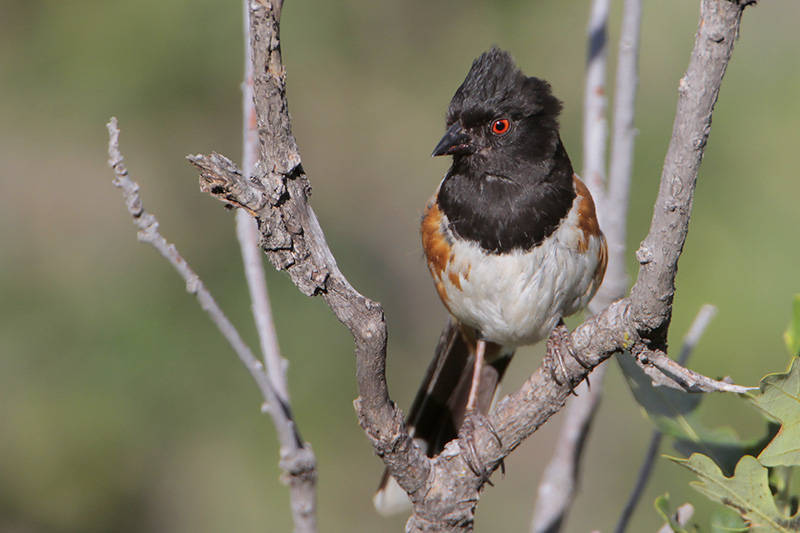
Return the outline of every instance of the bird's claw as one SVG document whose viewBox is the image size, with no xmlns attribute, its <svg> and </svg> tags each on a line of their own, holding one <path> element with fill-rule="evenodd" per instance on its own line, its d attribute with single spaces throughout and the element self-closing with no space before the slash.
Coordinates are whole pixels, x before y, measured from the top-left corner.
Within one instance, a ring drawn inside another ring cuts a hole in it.
<svg viewBox="0 0 800 533">
<path fill-rule="evenodd" d="M 564 384 L 558 377 L 554 364 L 558 367 L 562 374 L 571 394 L 577 395 L 567 370 L 564 358 L 565 352 L 576 361 L 585 369 L 593 368 L 581 358 L 577 353 L 571 341 L 570 333 L 563 321 L 560 321 L 558 325 L 554 328 L 549 337 L 546 344 L 547 354 L 545 362 L 549 372 L 554 381 L 560 386 Z M 591 386 L 587 375 L 586 379 L 587 385 Z"/>
<path fill-rule="evenodd" d="M 477 452 L 474 439 L 474 435 L 476 423 L 485 427 L 491 434 L 497 442 L 499 447 L 503 448 L 503 444 L 501 438 L 486 416 L 476 410 L 470 410 L 465 415 L 464 420 L 458 433 L 459 440 L 459 444 L 463 452 L 464 461 L 473 473 L 480 478 L 481 482 L 493 486 L 489 476 L 490 473 L 484 463 L 480 458 Z M 502 473 L 505 474 L 505 469 L 504 462 L 501 461 L 500 466 Z"/>
</svg>

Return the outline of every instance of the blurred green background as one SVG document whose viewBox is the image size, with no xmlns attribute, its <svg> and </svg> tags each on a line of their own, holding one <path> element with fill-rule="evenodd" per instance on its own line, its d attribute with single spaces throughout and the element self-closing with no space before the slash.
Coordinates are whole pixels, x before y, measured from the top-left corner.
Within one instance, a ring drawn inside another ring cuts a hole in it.
<svg viewBox="0 0 800 533">
<path fill-rule="evenodd" d="M 0 533 L 291 531 L 287 490 L 280 483 L 276 439 L 254 383 L 166 262 L 140 243 L 106 164 L 106 121 L 119 116 L 123 156 L 149 210 L 159 217 L 162 231 L 202 277 L 253 347 L 257 347 L 230 213 L 198 190 L 196 174 L 183 156 L 212 150 L 241 159 L 242 6 L 238 1 L 141 0 L 137 2 L 0 0 Z M 417 218 L 449 162 L 428 157 L 442 133 L 445 107 L 475 57 L 494 43 L 511 50 L 526 73 L 547 78 L 564 103 L 563 138 L 577 169 L 581 168 L 581 106 L 588 2 L 525 1 L 289 0 L 284 7 L 282 39 L 294 129 L 314 190 L 312 201 L 344 273 L 361 292 L 384 303 L 390 327 L 388 377 L 394 400 L 407 407 L 424 371 L 445 315 L 422 264 Z M 788 321 L 792 294 L 800 291 L 800 181 L 798 176 L 800 125 L 800 13 L 796 0 L 771 0 L 746 10 L 740 38 L 724 84 L 698 186 L 690 236 L 681 263 L 671 340 L 676 349 L 701 303 L 715 303 L 720 311 L 693 357 L 691 367 L 712 376 L 729 375 L 745 385 L 788 366 L 781 335 Z M 319 519 L 322 532 L 400 531 L 406 517 L 388 520 L 375 515 L 370 500 L 382 467 L 358 425 L 351 403 L 356 395 L 353 350 L 349 335 L 320 302 L 303 298 L 282 274 L 268 273 L 282 352 L 290 361 L 291 394 L 303 436 L 311 442 L 319 460 Z M 635 275 L 633 253 L 646 232 L 672 124 L 679 80 L 687 64 L 697 24 L 698 1 L 646 2 L 643 22 L 635 174 L 630 215 L 630 268 Z M 614 367 L 587 454 L 580 495 L 567 530 L 612 529 L 633 481 L 650 429 Z M 506 461 L 507 473 L 482 495 L 477 531 L 527 531 L 539 476 L 561 422 L 558 416 Z M 658 527 L 653 498 L 669 490 L 675 503 L 702 499 L 687 486 L 689 474 L 662 459 L 630 531 L 653 531 Z M 762 432 L 758 418 L 736 398 L 715 397 L 713 421 L 734 424 L 744 437 Z M 515 360 L 506 391 L 522 382 L 540 361 L 542 350 L 534 347 Z M 618 31 L 621 0 L 613 4 L 612 36 Z"/>
</svg>

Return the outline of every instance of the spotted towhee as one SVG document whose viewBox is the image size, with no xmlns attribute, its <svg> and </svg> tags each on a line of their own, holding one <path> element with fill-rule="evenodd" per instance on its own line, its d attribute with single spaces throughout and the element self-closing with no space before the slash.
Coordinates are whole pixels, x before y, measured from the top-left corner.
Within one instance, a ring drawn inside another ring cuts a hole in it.
<svg viewBox="0 0 800 533">
<path fill-rule="evenodd" d="M 424 212 L 421 233 L 427 264 L 440 298 L 452 316 L 443 332 L 430 367 L 408 415 L 409 431 L 429 457 L 438 454 L 447 442 L 457 437 L 467 412 L 486 413 L 517 346 L 534 344 L 550 336 L 556 349 L 547 351 L 564 370 L 560 347 L 568 336 L 562 319 L 583 309 L 595 294 L 603 278 L 607 259 L 606 243 L 598 225 L 592 196 L 574 171 L 559 134 L 558 116 L 562 107 L 546 81 L 522 74 L 509 54 L 494 47 L 475 60 L 467 76 L 454 95 L 447 112 L 447 131 L 432 156 L 453 155 L 453 163 Z M 374 500 L 379 511 L 391 513 L 408 500 L 403 493 L 397 499 L 386 475 Z"/>
</svg>

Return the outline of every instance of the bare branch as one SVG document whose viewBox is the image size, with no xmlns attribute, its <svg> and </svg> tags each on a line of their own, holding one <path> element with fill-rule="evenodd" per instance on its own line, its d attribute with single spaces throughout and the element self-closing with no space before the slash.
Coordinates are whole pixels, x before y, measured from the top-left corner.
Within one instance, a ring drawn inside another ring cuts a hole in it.
<svg viewBox="0 0 800 533">
<path fill-rule="evenodd" d="M 263 364 L 255 357 L 201 280 L 177 251 L 158 231 L 158 222 L 153 215 L 145 211 L 140 197 L 138 184 L 130 179 L 119 149 L 119 131 L 116 118 L 112 118 L 108 124 L 109 138 L 109 163 L 116 175 L 114 185 L 122 190 L 126 205 L 139 230 L 138 236 L 139 240 L 150 244 L 169 261 L 186 282 L 187 291 L 196 296 L 203 310 L 207 312 L 248 370 L 258 386 L 264 400 L 262 411 L 269 412 L 276 430 L 281 447 L 281 464 L 292 492 L 293 508 L 298 532 L 312 533 L 316 531 L 313 502 L 316 473 L 315 459 L 308 446 L 303 443 L 297 431 L 288 405 L 282 402 L 264 370 Z"/>
<path fill-rule="evenodd" d="M 313 210 L 308 204 L 310 189 L 292 133 L 285 92 L 285 72 L 281 60 L 278 30 L 282 1 L 250 0 L 250 28 L 254 78 L 255 103 L 261 154 L 252 180 L 242 180 L 233 173 L 228 173 L 233 187 L 249 185 L 252 203 L 240 202 L 259 222 L 262 247 L 275 268 L 287 271 L 298 288 L 306 295 L 318 295 L 324 299 L 338 319 L 352 332 L 356 347 L 357 381 L 360 395 L 355 405 L 362 426 L 402 487 L 410 492 L 424 485 L 430 462 L 408 436 L 401 411 L 390 401 L 385 378 L 386 328 L 382 306 L 359 294 L 342 275 L 328 246 Z M 220 160 L 194 158 L 193 163 L 219 168 Z M 213 187 L 210 193 L 226 201 L 226 187 L 220 195 Z"/>
<path fill-rule="evenodd" d="M 607 240 L 609 249 L 609 265 L 601 288 L 589 306 L 590 313 L 597 313 L 627 293 L 629 281 L 625 266 L 627 210 L 634 154 L 633 140 L 641 0 L 628 0 L 625 4 L 621 33 L 614 109 L 611 166 L 607 188 L 605 183 L 606 133 L 605 107 L 606 101 L 605 79 L 607 51 L 608 0 L 593 0 L 589 25 L 584 121 L 584 176 L 595 199 L 599 219 Z M 591 427 L 591 420 L 601 399 L 605 366 L 593 372 L 594 391 L 582 394 L 570 401 L 554 456 L 546 471 L 539 489 L 532 531 L 556 531 L 561 529 L 574 496 L 580 471 L 581 452 Z"/>
<path fill-rule="evenodd" d="M 664 164 L 660 186 L 649 233 L 635 255 L 641 264 L 637 280 L 631 292 L 632 312 L 643 331 L 664 342 L 671 317 L 671 308 L 674 296 L 677 265 L 687 233 L 698 169 L 703 156 L 711 126 L 712 113 L 739 29 L 742 13 L 747 2 L 736 0 L 702 0 L 701 15 L 694 48 L 687 71 L 679 84 L 679 96 L 671 140 Z"/>
<path fill-rule="evenodd" d="M 574 499 L 577 488 L 584 448 L 602 395 L 602 381 L 609 365 L 605 364 L 596 368 L 592 374 L 592 388 L 583 383 L 576 389 L 577 396 L 570 401 L 565 409 L 564 418 L 553 456 L 545 470 L 538 488 L 531 530 L 534 533 L 558 532 L 563 526 Z"/>
<path fill-rule="evenodd" d="M 252 309 L 268 376 L 286 412 L 290 413 L 289 393 L 286 372 L 287 363 L 280 354 L 267 288 L 262 256 L 258 245 L 260 236 L 256 222 L 245 210 L 239 209 L 236 215 L 237 236 L 240 244 L 246 276 L 252 303 Z M 316 459 L 309 445 L 303 442 L 295 425 L 298 443 L 303 443 L 302 448 L 287 442 L 281 445 L 281 465 L 291 476 L 292 466 L 295 462 L 305 463 L 309 470 L 300 484 L 290 481 L 291 493 L 291 508 L 296 531 L 311 533 L 317 532 L 316 513 Z M 254 97 L 253 65 L 250 43 L 250 12 L 248 0 L 244 0 L 245 73 L 243 85 L 243 169 L 245 178 L 250 178 L 253 174 L 259 153 L 259 144 Z M 289 421 L 294 425 L 294 418 L 289 414 Z"/>
<path fill-rule="evenodd" d="M 287 363 L 280 353 L 266 285 L 261 253 L 258 243 L 259 233 L 255 222 L 244 210 L 238 210 L 236 220 L 237 235 L 242 253 L 246 277 L 252 302 L 252 309 L 260 341 L 260 346 L 267 370 L 267 374 L 276 392 L 282 401 L 288 404 L 289 398 L 286 376 L 286 369 Z"/>
<path fill-rule="evenodd" d="M 625 533 L 629 522 L 651 475 L 662 439 L 662 433 L 655 429 L 652 433 L 634 486 L 623 510 L 615 529 L 615 533 Z"/>
<path fill-rule="evenodd" d="M 733 384 L 729 378 L 720 381 L 709 378 L 680 365 L 664 353 L 660 352 L 640 353 L 637 357 L 637 361 L 653 382 L 653 386 L 665 386 L 689 392 L 729 392 L 739 394 L 743 394 L 758 388 L 756 387 L 749 387 Z"/>
<path fill-rule="evenodd" d="M 538 487 L 531 528 L 532 533 L 554 532 L 561 529 L 572 504 L 577 487 L 583 450 L 591 428 L 593 418 L 600 403 L 607 366 L 603 365 L 594 370 L 592 375 L 593 389 L 581 384 L 577 390 L 579 394 L 568 403 L 553 455 L 544 472 Z M 595 201 L 598 217 L 602 228 L 607 208 L 605 185 L 605 169 L 607 126 L 605 114 L 606 104 L 606 91 L 607 31 L 610 0 L 593 0 L 591 7 L 588 34 L 586 77 L 584 99 L 583 177 Z M 596 313 L 607 307 L 613 301 L 624 296 L 624 293 L 614 294 L 601 290 L 589 305 L 589 313 Z M 609 284 L 607 272 L 603 286 Z"/>
<path fill-rule="evenodd" d="M 288 404 L 289 398 L 286 371 L 287 362 L 281 357 L 269 300 L 261 253 L 258 245 L 259 233 L 255 220 L 240 208 L 236 215 L 237 236 L 239 241 L 252 303 L 252 309 L 260 341 L 261 349 L 268 375 L 282 401 Z M 251 57 L 249 29 L 249 1 L 245 0 L 243 3 L 244 9 L 245 61 L 245 78 L 242 85 L 243 99 L 243 174 L 246 179 L 252 176 L 259 153 L 259 147 L 256 114 L 253 98 L 253 67 Z"/>
<path fill-rule="evenodd" d="M 602 290 L 608 294 L 623 294 L 628 290 L 629 281 L 625 266 L 625 257 L 627 233 L 627 217 L 634 156 L 634 143 L 636 131 L 634 125 L 636 93 L 638 82 L 638 56 L 642 0 L 625 0 L 619 46 L 615 89 L 612 145 L 610 159 L 608 194 L 606 199 L 608 206 L 614 206 L 605 210 L 603 222 L 603 228 L 608 237 L 609 253 L 609 261 L 606 276 Z"/>
<path fill-rule="evenodd" d="M 605 116 L 606 102 L 606 67 L 608 48 L 607 44 L 608 40 L 607 29 L 610 0 L 592 0 L 588 27 L 588 42 L 586 76 L 584 96 L 583 145 L 583 165 L 582 176 L 599 209 L 605 204 L 605 194 L 607 122 Z M 605 226 L 602 207 L 599 214 L 601 228 Z"/>
<path fill-rule="evenodd" d="M 209 191 L 224 201 L 246 207 L 258 219 L 262 246 L 273 264 L 287 271 L 303 294 L 321 296 L 351 332 L 355 340 L 359 399 L 355 402 L 360 421 L 377 452 L 412 499 L 414 514 L 406 525 L 408 531 L 471 531 L 477 497 L 485 481 L 470 474 L 457 441 L 449 444 L 439 456 L 428 460 L 409 438 L 400 412 L 390 400 L 385 380 L 386 329 L 381 306 L 357 293 L 339 271 L 314 214 L 307 202 L 310 189 L 291 133 L 277 31 L 281 1 L 251 0 L 253 62 L 261 157 L 253 180 L 245 180 L 232 169 L 223 169 L 228 177 L 208 176 L 214 184 Z M 643 266 L 630 298 L 617 301 L 600 314 L 589 319 L 572 333 L 572 342 L 583 360 L 593 367 L 620 350 L 630 350 L 646 368 L 666 370 L 681 386 L 704 390 L 717 382 L 701 380 L 688 370 L 679 371 L 663 360 L 678 258 L 685 239 L 697 169 L 705 143 L 710 117 L 744 6 L 728 0 L 703 0 L 703 14 L 694 52 L 681 91 L 679 110 L 651 231 L 638 255 Z M 492 471 L 520 443 L 563 406 L 570 389 L 565 384 L 557 385 L 541 367 L 518 391 L 503 399 L 489 419 L 502 443 L 487 428 L 477 425 L 474 438 L 479 459 Z M 569 360 L 566 365 L 574 385 L 585 379 L 588 370 Z M 225 162 L 216 156 L 193 158 L 205 173 Z M 246 194 L 238 196 L 234 192 L 244 189 Z M 725 383 L 724 390 L 737 390 Z"/>
<path fill-rule="evenodd" d="M 698 312 L 689 329 L 684 337 L 680 353 L 676 361 L 681 365 L 685 366 L 689 358 L 705 332 L 710 323 L 717 314 L 717 310 L 716 306 L 709 304 L 704 304 Z"/>
<path fill-rule="evenodd" d="M 116 118 L 112 117 L 107 126 L 109 133 L 109 163 L 116 175 L 114 185 L 122 190 L 127 208 L 139 230 L 138 239 L 152 245 L 163 257 L 169 261 L 184 280 L 188 292 L 196 296 L 202 308 L 206 311 L 236 352 L 240 359 L 248 369 L 261 390 L 265 400 L 270 405 L 274 404 L 275 394 L 263 371 L 263 365 L 250 351 L 233 325 L 219 307 L 211 294 L 197 275 L 180 255 L 174 245 L 170 244 L 158 231 L 158 222 L 153 215 L 145 211 L 139 192 L 139 185 L 130 178 L 119 149 L 119 131 Z"/>
</svg>

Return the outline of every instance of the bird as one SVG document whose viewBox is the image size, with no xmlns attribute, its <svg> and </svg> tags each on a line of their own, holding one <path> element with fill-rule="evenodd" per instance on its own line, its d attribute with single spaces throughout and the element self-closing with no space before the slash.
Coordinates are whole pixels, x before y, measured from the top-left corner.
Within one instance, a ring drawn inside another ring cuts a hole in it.
<svg viewBox="0 0 800 533">
<path fill-rule="evenodd" d="M 475 60 L 446 110 L 446 131 L 431 156 L 452 156 L 452 164 L 424 210 L 420 230 L 425 259 L 438 295 L 450 315 L 437 344 L 434 356 L 406 419 L 409 433 L 428 456 L 436 456 L 471 418 L 488 414 L 495 392 L 517 348 L 547 339 L 551 375 L 561 385 L 555 369 L 574 393 L 563 363 L 564 351 L 586 366 L 572 349 L 563 319 L 585 308 L 601 285 L 607 262 L 607 246 L 597 218 L 592 195 L 574 171 L 561 139 L 558 118 L 563 107 L 546 80 L 526 76 L 517 66 L 511 54 L 494 45 Z M 372 503 L 381 514 L 392 514 L 408 506 L 408 498 L 386 471 Z"/>
</svg>

